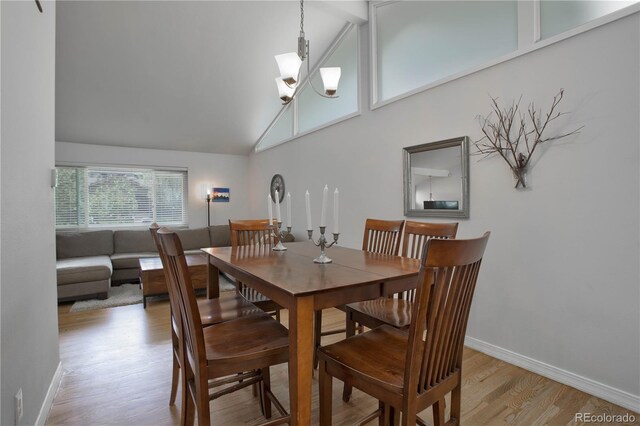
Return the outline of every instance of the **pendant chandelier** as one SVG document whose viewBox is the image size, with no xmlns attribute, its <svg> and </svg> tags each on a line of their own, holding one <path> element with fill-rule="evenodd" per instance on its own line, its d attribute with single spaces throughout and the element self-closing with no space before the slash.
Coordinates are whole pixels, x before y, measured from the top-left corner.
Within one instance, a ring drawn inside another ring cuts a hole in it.
<svg viewBox="0 0 640 426">
<path fill-rule="evenodd" d="M 300 0 L 300 7 L 301 14 L 300 27 L 300 34 L 298 38 L 298 53 L 292 52 L 275 56 L 281 76 L 275 79 L 280 97 L 284 105 L 289 104 L 299 92 L 302 63 L 306 60 L 307 66 L 307 76 L 309 83 L 315 92 L 319 95 L 326 98 L 337 98 L 336 94 L 339 80 L 341 75 L 341 67 L 335 67 L 321 68 L 320 72 L 324 87 L 324 93 L 322 93 L 315 88 L 311 79 L 309 53 L 309 42 L 305 39 L 304 26 L 304 0 Z"/>
</svg>

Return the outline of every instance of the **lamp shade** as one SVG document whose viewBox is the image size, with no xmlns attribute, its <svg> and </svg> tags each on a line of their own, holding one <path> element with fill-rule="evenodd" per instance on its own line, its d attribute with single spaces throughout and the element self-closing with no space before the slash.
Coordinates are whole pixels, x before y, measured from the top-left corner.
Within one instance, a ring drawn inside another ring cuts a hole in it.
<svg viewBox="0 0 640 426">
<path fill-rule="evenodd" d="M 290 102 L 292 98 L 295 91 L 295 86 L 290 86 L 285 83 L 282 78 L 277 77 L 275 79 L 277 86 L 279 94 L 280 99 L 285 103 Z"/>
<path fill-rule="evenodd" d="M 298 77 L 299 72 L 302 61 L 298 55 L 298 54 L 294 52 L 284 54 L 276 55 L 275 59 L 278 65 L 281 76 L 281 78 L 286 84 L 291 85 L 296 84 Z"/>
<path fill-rule="evenodd" d="M 336 93 L 338 86 L 339 80 L 341 76 L 341 67 L 329 67 L 327 68 L 321 68 L 320 72 L 326 95 L 332 96 Z"/>
</svg>

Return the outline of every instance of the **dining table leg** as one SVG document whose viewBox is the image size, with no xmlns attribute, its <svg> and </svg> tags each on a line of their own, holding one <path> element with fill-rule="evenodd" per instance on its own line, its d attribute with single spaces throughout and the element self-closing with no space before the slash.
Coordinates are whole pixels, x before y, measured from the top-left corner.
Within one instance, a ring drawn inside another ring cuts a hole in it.
<svg viewBox="0 0 640 426">
<path fill-rule="evenodd" d="M 211 263 L 209 255 L 207 257 L 207 298 L 210 299 L 219 298 L 219 269 Z"/>
<path fill-rule="evenodd" d="M 296 299 L 289 313 L 289 352 L 290 356 L 289 365 L 289 382 L 291 421 L 290 425 L 310 425 L 313 369 L 313 354 L 314 350 L 313 331 L 314 301 L 312 296 L 294 298 Z"/>
</svg>

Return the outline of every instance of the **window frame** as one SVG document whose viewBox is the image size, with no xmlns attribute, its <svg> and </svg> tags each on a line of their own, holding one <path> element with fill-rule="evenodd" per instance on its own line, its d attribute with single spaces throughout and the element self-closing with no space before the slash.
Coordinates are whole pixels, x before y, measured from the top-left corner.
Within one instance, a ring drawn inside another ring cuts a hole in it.
<svg viewBox="0 0 640 426">
<path fill-rule="evenodd" d="M 182 215 L 183 221 L 179 224 L 172 223 L 168 225 L 176 229 L 184 228 L 188 227 L 189 195 L 189 177 L 188 168 L 183 167 L 143 165 L 117 164 L 81 163 L 60 162 L 55 164 L 55 169 L 62 168 L 91 169 L 106 169 L 140 171 L 165 172 L 175 172 L 184 174 L 183 191 Z M 149 224 L 145 223 L 136 224 L 134 223 L 112 224 L 89 224 L 89 215 L 87 210 L 85 220 L 83 224 L 73 225 L 58 225 L 54 214 L 54 223 L 56 231 L 68 232 L 109 229 L 143 229 L 148 228 Z M 153 221 L 156 221 L 157 213 L 156 209 L 157 205 L 156 195 L 157 191 L 156 184 L 156 177 L 154 174 L 154 184 L 151 189 Z M 87 205 L 89 200 L 88 179 L 86 183 L 82 188 Z M 55 192 L 54 193 L 54 213 L 56 212 L 57 206 Z"/>
<path fill-rule="evenodd" d="M 395 102 L 466 76 L 537 50 L 598 27 L 631 15 L 640 11 L 640 2 L 631 5 L 546 39 L 540 40 L 540 0 L 534 0 L 530 2 L 517 1 L 518 29 L 517 49 L 509 54 L 490 60 L 461 72 L 456 73 L 436 81 L 385 100 L 380 100 L 378 92 L 378 73 L 377 8 L 400 2 L 397 0 L 369 2 L 369 31 L 370 47 L 369 51 L 370 85 L 369 89 L 370 97 L 370 107 L 372 111 Z"/>
</svg>

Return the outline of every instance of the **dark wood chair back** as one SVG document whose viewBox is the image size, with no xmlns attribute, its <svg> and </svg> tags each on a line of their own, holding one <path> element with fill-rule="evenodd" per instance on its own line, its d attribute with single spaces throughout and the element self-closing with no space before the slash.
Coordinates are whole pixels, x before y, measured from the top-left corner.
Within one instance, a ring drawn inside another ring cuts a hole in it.
<svg viewBox="0 0 640 426">
<path fill-rule="evenodd" d="M 171 277 L 169 273 L 168 261 L 167 256 L 158 234 L 159 229 L 161 229 L 157 223 L 153 223 L 149 229 L 157 249 L 163 266 L 163 270 L 169 293 L 171 317 L 176 326 L 176 333 L 178 332 L 178 328 L 180 312 L 179 300 L 176 298 L 171 298 L 171 292 L 170 283 Z"/>
<path fill-rule="evenodd" d="M 422 251 L 427 241 L 432 238 L 441 239 L 455 239 L 458 227 L 458 223 L 430 223 L 410 221 L 405 221 L 402 248 L 402 256 L 417 259 L 421 259 L 422 255 Z"/>
<path fill-rule="evenodd" d="M 245 255 L 253 257 L 259 254 L 265 253 L 278 243 L 277 235 L 274 231 L 277 226 L 275 219 L 271 226 L 268 219 L 259 219 L 255 220 L 229 220 L 232 248 L 234 256 L 238 256 Z M 281 306 L 266 297 L 254 289 L 245 285 L 241 281 L 236 281 L 236 287 L 238 292 L 247 300 L 266 312 L 275 313 L 277 321 L 280 321 L 280 312 Z"/>
<path fill-rule="evenodd" d="M 362 250 L 370 252 L 393 255 L 397 256 L 399 252 L 404 221 L 392 221 L 372 219 L 367 219 L 365 225 Z"/>
<path fill-rule="evenodd" d="M 160 228 L 158 224 L 154 222 L 149 226 L 149 230 L 156 247 L 163 266 L 163 270 L 165 271 L 165 278 L 168 279 L 168 277 L 166 274 L 165 264 L 166 260 L 166 256 L 163 249 L 159 238 L 157 233 Z"/>
<path fill-rule="evenodd" d="M 483 255 L 490 233 L 486 232 L 481 238 L 464 240 L 429 239 L 425 247 L 418 282 L 416 298 L 413 308 L 405 370 L 405 394 L 411 399 L 426 393 L 432 389 L 448 382 L 459 382 L 462 363 L 463 345 L 471 303 Z"/>
<path fill-rule="evenodd" d="M 178 333 L 181 326 L 180 310 L 179 299 L 176 297 L 171 297 L 171 287 L 170 283 L 171 277 L 169 273 L 168 262 L 167 256 L 158 234 L 159 229 L 161 229 L 157 223 L 150 224 L 149 230 L 156 245 L 161 262 L 163 266 L 163 270 L 168 289 L 170 304 L 171 318 L 174 323 L 175 328 L 174 332 Z"/>
<path fill-rule="evenodd" d="M 166 263 L 165 267 L 168 278 L 169 297 L 175 301 L 171 306 L 178 305 L 180 310 L 173 311 L 177 321 L 178 313 L 180 312 L 181 323 L 179 329 L 182 333 L 180 337 L 181 342 L 184 346 L 184 363 L 193 370 L 193 374 L 197 377 L 198 371 L 206 368 L 206 360 L 203 329 L 198 307 L 182 245 L 179 238 L 175 233 L 165 228 L 161 228 L 157 234 L 166 257 Z"/>
<path fill-rule="evenodd" d="M 429 223 L 410 221 L 406 221 L 404 228 L 402 248 L 402 256 L 418 259 L 422 259 L 422 253 L 427 241 L 433 238 L 438 239 L 454 239 L 457 233 L 458 223 Z M 415 289 L 393 295 L 393 297 L 413 301 L 415 298 Z"/>
<path fill-rule="evenodd" d="M 274 230 L 277 225 L 274 220 L 272 227 L 268 219 L 260 219 L 258 220 L 229 220 L 232 247 L 245 246 L 257 246 L 272 247 L 278 243 L 278 238 Z"/>
<path fill-rule="evenodd" d="M 169 283 L 170 277 L 168 273 L 168 270 L 166 254 L 160 240 L 158 235 L 158 231 L 160 228 L 158 224 L 154 222 L 150 225 L 149 229 L 157 249 L 161 262 L 163 266 L 163 270 L 165 277 L 165 281 L 169 288 Z M 175 322 L 174 314 L 179 315 L 179 307 L 177 299 L 170 299 L 171 317 Z"/>
</svg>

